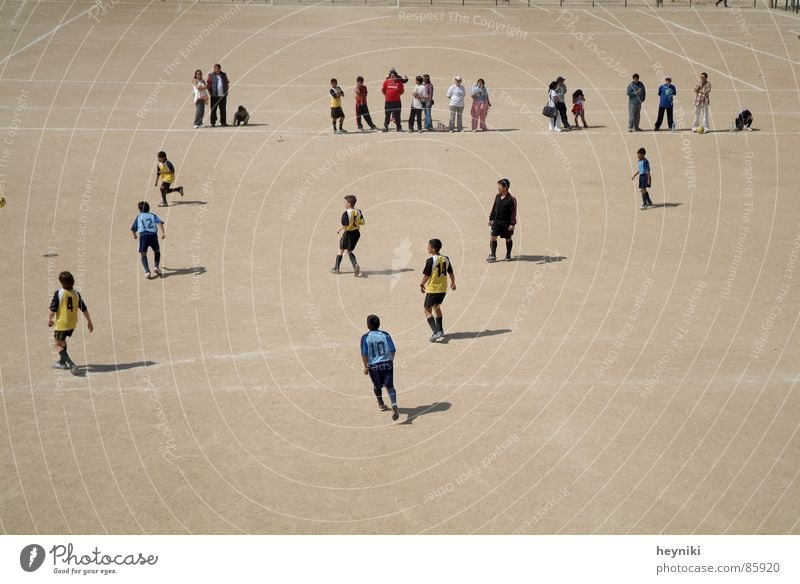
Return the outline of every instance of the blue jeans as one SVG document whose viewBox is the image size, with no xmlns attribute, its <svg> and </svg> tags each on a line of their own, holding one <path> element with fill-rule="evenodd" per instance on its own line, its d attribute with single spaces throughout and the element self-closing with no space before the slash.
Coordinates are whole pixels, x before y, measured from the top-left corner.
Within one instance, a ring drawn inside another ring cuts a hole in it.
<svg viewBox="0 0 800 584">
<path fill-rule="evenodd" d="M 429 104 L 423 103 L 423 107 L 424 121 L 425 129 L 430 130 L 433 128 L 432 123 L 432 119 L 431 114 L 432 108 Z"/>
</svg>

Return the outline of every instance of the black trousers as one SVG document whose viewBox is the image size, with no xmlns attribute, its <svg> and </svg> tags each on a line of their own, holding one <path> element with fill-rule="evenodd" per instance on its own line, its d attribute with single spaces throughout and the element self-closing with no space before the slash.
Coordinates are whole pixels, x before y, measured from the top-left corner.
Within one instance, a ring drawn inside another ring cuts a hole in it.
<svg viewBox="0 0 800 584">
<path fill-rule="evenodd" d="M 363 127 L 361 119 L 362 115 L 367 124 L 371 129 L 376 127 L 373 122 L 367 104 L 356 105 L 356 118 L 357 126 L 360 130 Z"/>
<path fill-rule="evenodd" d="M 219 120 L 222 125 L 227 125 L 226 120 L 226 114 L 227 94 L 223 96 L 210 96 L 210 103 L 211 110 L 210 117 L 210 121 L 212 125 L 215 125 L 217 120 L 217 109 L 219 109 Z"/>
<path fill-rule="evenodd" d="M 655 129 L 658 130 L 660 129 L 663 119 L 666 110 L 668 127 L 670 130 L 673 126 L 673 108 L 659 107 L 658 112 L 657 119 L 655 123 Z"/>
<path fill-rule="evenodd" d="M 417 109 L 412 106 L 411 108 L 409 120 L 408 119 L 409 130 L 414 130 L 414 123 L 416 120 L 417 128 L 422 131 L 422 109 Z"/>
<path fill-rule="evenodd" d="M 561 118 L 563 127 L 568 128 L 570 127 L 567 112 L 566 104 L 563 102 L 555 102 L 556 109 L 557 109 Z"/>
<path fill-rule="evenodd" d="M 391 120 L 393 117 L 398 130 L 401 129 L 401 101 L 395 101 L 391 102 L 387 101 L 385 104 L 385 114 L 384 127 L 387 129 Z"/>
</svg>

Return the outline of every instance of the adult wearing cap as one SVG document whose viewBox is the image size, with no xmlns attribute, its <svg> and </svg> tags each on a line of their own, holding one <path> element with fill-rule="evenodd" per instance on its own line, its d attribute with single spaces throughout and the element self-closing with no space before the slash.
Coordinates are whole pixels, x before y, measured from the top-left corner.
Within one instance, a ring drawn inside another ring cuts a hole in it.
<svg viewBox="0 0 800 584">
<path fill-rule="evenodd" d="M 642 131 L 639 125 L 640 123 L 641 108 L 646 96 L 646 92 L 644 84 L 639 80 L 639 74 L 632 74 L 632 82 L 628 85 L 627 90 L 629 113 L 628 132 L 638 131 Z"/>
<path fill-rule="evenodd" d="M 505 261 L 512 261 L 511 253 L 513 245 L 512 239 L 517 219 L 517 202 L 515 197 L 509 192 L 510 182 L 506 177 L 498 181 L 498 193 L 495 198 L 489 217 L 490 235 L 490 254 L 487 258 L 487 262 L 496 262 L 497 238 L 499 237 L 506 240 L 506 254 Z"/>
<path fill-rule="evenodd" d="M 401 117 L 401 97 L 404 92 L 404 85 L 408 80 L 408 78 L 399 76 L 396 70 L 392 68 L 384 82 L 382 88 L 382 92 L 385 97 L 385 116 L 383 132 L 388 132 L 388 125 L 393 117 L 398 132 L 402 132 Z"/>
<path fill-rule="evenodd" d="M 665 111 L 667 115 L 667 123 L 669 129 L 674 129 L 673 114 L 673 103 L 676 93 L 676 89 L 670 77 L 666 77 L 663 84 L 658 88 L 659 104 L 657 119 L 654 127 L 656 131 L 660 130 Z"/>
<path fill-rule="evenodd" d="M 454 78 L 454 84 L 449 87 L 445 95 L 450 99 L 449 106 L 450 113 L 449 122 L 449 132 L 462 132 L 463 128 L 463 114 L 465 99 L 465 89 L 462 84 L 462 79 L 458 74 Z"/>
<path fill-rule="evenodd" d="M 567 129 L 570 129 L 570 125 L 568 119 L 565 97 L 567 93 L 567 88 L 565 84 L 565 79 L 562 75 L 556 78 L 556 93 L 554 101 L 555 102 L 555 106 L 558 112 L 562 122 L 562 126 Z"/>
</svg>

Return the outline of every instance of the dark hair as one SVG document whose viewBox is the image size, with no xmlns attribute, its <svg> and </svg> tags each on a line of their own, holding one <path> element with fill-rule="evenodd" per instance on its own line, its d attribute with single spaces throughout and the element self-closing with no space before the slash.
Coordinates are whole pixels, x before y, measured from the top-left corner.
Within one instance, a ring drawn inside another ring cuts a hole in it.
<svg viewBox="0 0 800 584">
<path fill-rule="evenodd" d="M 59 280 L 65 290 L 72 290 L 74 286 L 75 281 L 73 276 L 70 272 L 66 271 L 62 271 L 59 275 Z"/>
<path fill-rule="evenodd" d="M 417 83 L 422 83 L 423 81 L 423 77 L 418 75 L 415 79 Z"/>
<path fill-rule="evenodd" d="M 438 239 L 434 238 L 429 240 L 429 244 L 434 250 L 434 251 L 438 253 L 441 250 L 442 246 L 442 242 Z"/>
<path fill-rule="evenodd" d="M 577 89 L 572 93 L 573 99 L 579 96 L 583 96 L 584 95 L 582 89 Z"/>
<path fill-rule="evenodd" d="M 639 75 L 638 73 L 634 73 L 632 76 L 632 78 L 637 79 L 639 79 Z"/>
<path fill-rule="evenodd" d="M 201 78 L 203 73 L 202 70 L 198 69 L 194 71 L 194 77 L 192 78 L 196 78 L 196 75 L 199 71 L 201 74 Z"/>
<path fill-rule="evenodd" d="M 484 79 L 480 78 L 478 79 L 477 79 L 476 83 L 481 83 L 485 84 L 485 83 Z"/>
<path fill-rule="evenodd" d="M 548 90 L 548 91 L 551 90 L 555 89 L 557 86 L 557 82 L 553 81 L 549 83 Z"/>
<path fill-rule="evenodd" d="M 424 74 L 423 77 L 425 79 L 430 80 L 430 75 L 428 74 Z"/>
<path fill-rule="evenodd" d="M 221 70 L 221 65 L 218 63 L 217 62 L 214 66 L 214 68 L 219 67 L 220 67 Z"/>
<path fill-rule="evenodd" d="M 157 155 L 157 157 L 161 158 L 162 157 L 167 158 L 167 156 L 165 152 L 163 151 L 159 151 Z"/>
<path fill-rule="evenodd" d="M 501 178 L 503 179 L 498 180 L 498 184 L 506 188 L 507 190 L 510 186 L 510 182 L 509 179 L 505 178 Z"/>
<path fill-rule="evenodd" d="M 702 72 L 701 75 L 702 76 L 707 78 L 708 76 L 709 75 L 705 72 Z"/>
<path fill-rule="evenodd" d="M 363 76 L 358 76 L 356 80 L 358 82 L 362 82 L 363 84 L 364 80 Z"/>
<path fill-rule="evenodd" d="M 367 317 L 367 325 L 370 331 L 378 330 L 380 326 L 380 318 L 376 315 L 372 314 Z"/>
<path fill-rule="evenodd" d="M 338 80 L 335 78 L 331 78 L 330 82 L 333 83 L 338 83 Z"/>
<path fill-rule="evenodd" d="M 138 204 L 138 208 L 140 212 L 142 212 L 146 213 L 150 211 L 150 206 L 148 205 L 150 204 L 145 201 L 140 201 Z"/>
<path fill-rule="evenodd" d="M 356 196 L 354 195 L 348 195 L 344 197 L 344 200 L 354 206 L 356 204 L 357 200 Z"/>
<path fill-rule="evenodd" d="M 637 154 L 641 154 L 645 155 L 646 153 L 646 149 L 642 147 L 637 150 Z"/>
<path fill-rule="evenodd" d="M 246 112 L 246 108 L 242 105 L 239 105 L 237 111 L 241 112 L 241 111 L 245 110 Z"/>
</svg>

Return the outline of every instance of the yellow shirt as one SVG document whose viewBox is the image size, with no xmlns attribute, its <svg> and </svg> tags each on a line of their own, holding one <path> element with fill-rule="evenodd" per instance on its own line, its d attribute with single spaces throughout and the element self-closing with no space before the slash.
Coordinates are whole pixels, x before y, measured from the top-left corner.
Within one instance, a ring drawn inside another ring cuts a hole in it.
<svg viewBox="0 0 800 584">
<path fill-rule="evenodd" d="M 346 221 L 345 231 L 353 231 L 358 230 L 361 226 L 365 224 L 365 220 L 361 211 L 357 209 L 347 209 L 342 217 L 343 223 Z"/>
<path fill-rule="evenodd" d="M 79 293 L 74 290 L 66 290 L 62 288 L 55 293 L 51 304 L 50 310 L 55 313 L 55 331 L 61 331 L 72 330 L 76 328 L 78 320 L 78 310 L 83 311 L 87 309 Z"/>
<path fill-rule="evenodd" d="M 330 107 L 333 108 L 341 107 L 341 101 L 342 97 L 340 88 L 338 87 L 331 89 Z"/>
<path fill-rule="evenodd" d="M 158 165 L 159 171 L 159 175 L 162 181 L 166 183 L 170 183 L 174 182 L 174 174 L 170 167 L 167 160 L 163 163 L 159 162 Z"/>
<path fill-rule="evenodd" d="M 448 274 L 453 274 L 453 269 L 448 257 L 443 255 L 435 255 L 427 260 L 423 274 L 430 276 L 425 288 L 426 293 L 447 293 L 447 282 Z"/>
</svg>

